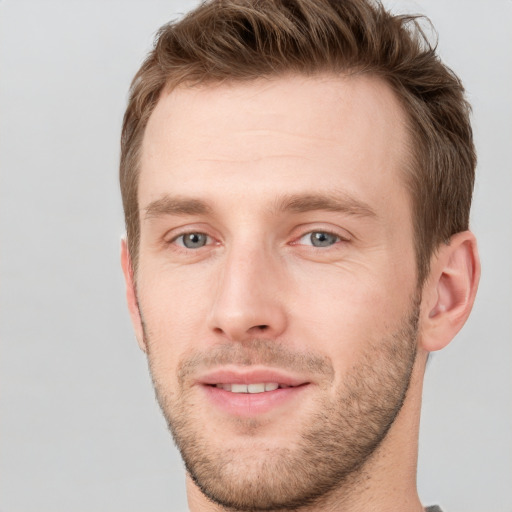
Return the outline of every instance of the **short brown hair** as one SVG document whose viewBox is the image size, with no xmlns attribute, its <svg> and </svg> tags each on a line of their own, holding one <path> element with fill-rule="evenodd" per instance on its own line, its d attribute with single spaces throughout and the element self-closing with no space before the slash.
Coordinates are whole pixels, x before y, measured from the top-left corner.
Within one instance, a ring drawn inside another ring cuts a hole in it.
<svg viewBox="0 0 512 512">
<path fill-rule="evenodd" d="M 191 85 L 225 81 L 244 81 L 295 73 L 309 76 L 322 73 L 363 73 L 379 77 L 391 86 L 408 115 L 412 158 L 406 173 L 406 181 L 412 198 L 418 277 L 420 285 L 428 274 L 431 255 L 440 244 L 448 241 L 453 234 L 468 229 L 476 160 L 469 117 L 470 108 L 464 97 L 464 89 L 458 77 L 440 61 L 422 29 L 417 16 L 391 15 L 378 1 L 364 0 L 212 0 L 203 3 L 179 21 L 167 24 L 159 30 L 154 46 L 132 82 L 129 100 L 123 123 L 121 145 L 120 179 L 129 248 L 135 271 L 137 265 L 140 228 L 137 194 L 140 154 L 145 128 L 162 92 L 183 84 Z"/>
</svg>

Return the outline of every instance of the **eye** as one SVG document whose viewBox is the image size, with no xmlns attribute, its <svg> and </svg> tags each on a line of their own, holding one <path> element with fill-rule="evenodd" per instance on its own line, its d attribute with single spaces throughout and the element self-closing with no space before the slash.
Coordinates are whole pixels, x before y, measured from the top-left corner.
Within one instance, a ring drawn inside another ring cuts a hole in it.
<svg viewBox="0 0 512 512">
<path fill-rule="evenodd" d="M 306 245 L 311 245 L 315 247 L 328 247 L 333 245 L 340 241 L 341 237 L 337 235 L 328 232 L 322 231 L 315 231 L 307 233 L 300 238 L 299 243 Z"/>
<path fill-rule="evenodd" d="M 190 233 L 186 233 L 175 238 L 173 241 L 175 243 L 179 246 L 189 249 L 197 249 L 201 248 L 210 243 L 210 237 L 204 233 L 196 232 L 192 232 Z"/>
</svg>

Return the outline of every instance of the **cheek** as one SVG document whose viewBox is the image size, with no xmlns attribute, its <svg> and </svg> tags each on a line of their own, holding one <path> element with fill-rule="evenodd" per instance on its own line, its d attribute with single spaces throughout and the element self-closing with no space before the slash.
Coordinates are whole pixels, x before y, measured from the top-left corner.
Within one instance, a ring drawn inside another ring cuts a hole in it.
<svg viewBox="0 0 512 512">
<path fill-rule="evenodd" d="M 375 273 L 375 266 L 373 272 L 368 269 L 340 269 L 336 272 L 329 271 L 322 275 L 314 275 L 310 272 L 294 279 L 297 284 L 289 310 L 293 318 L 291 325 L 294 325 L 295 332 L 291 339 L 299 337 L 310 349 L 319 350 L 332 359 L 336 369 L 342 373 L 355 364 L 367 347 L 394 333 L 411 310 L 415 285 L 412 276 L 398 278 L 401 269 L 392 268 L 387 272 L 383 271 Z"/>
<path fill-rule="evenodd" d="M 204 271 L 196 267 L 192 270 L 188 268 L 179 268 L 157 258 L 149 258 L 145 261 L 141 257 L 139 277 L 137 281 L 137 293 L 140 305 L 147 323 L 155 330 L 173 328 L 173 335 L 179 334 L 179 326 L 186 330 L 198 317 L 202 301 L 208 288 L 208 281 Z"/>
<path fill-rule="evenodd" d="M 204 327 L 208 311 L 206 305 L 204 280 L 192 277 L 183 273 L 162 270 L 150 273 L 148 268 L 141 269 L 137 290 L 138 301 L 145 328 L 146 341 L 148 345 L 150 361 L 158 373 L 170 373 L 174 376 L 174 370 L 186 351 L 190 349 L 191 342 L 198 346 L 204 341 L 205 334 Z"/>
</svg>

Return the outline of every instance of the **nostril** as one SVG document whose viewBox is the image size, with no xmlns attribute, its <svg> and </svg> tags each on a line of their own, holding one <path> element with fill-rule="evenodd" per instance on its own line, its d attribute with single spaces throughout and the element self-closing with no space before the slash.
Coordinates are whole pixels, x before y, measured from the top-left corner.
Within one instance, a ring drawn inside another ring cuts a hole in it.
<svg viewBox="0 0 512 512">
<path fill-rule="evenodd" d="M 260 330 L 266 330 L 268 327 L 268 325 L 259 325 L 256 327 Z"/>
</svg>

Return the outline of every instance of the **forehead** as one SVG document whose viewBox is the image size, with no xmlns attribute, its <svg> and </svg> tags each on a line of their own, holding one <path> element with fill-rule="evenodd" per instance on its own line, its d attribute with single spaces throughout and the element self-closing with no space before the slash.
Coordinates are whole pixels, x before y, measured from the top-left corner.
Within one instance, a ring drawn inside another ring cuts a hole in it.
<svg viewBox="0 0 512 512">
<path fill-rule="evenodd" d="M 271 200 L 272 194 L 299 193 L 305 189 L 332 192 L 336 190 L 385 202 L 386 195 L 404 192 L 403 170 L 407 162 L 408 138 L 405 113 L 394 93 L 385 82 L 370 76 L 326 76 L 311 77 L 290 76 L 244 83 L 227 83 L 189 87 L 182 86 L 162 95 L 148 123 L 143 141 L 139 187 L 139 203 L 141 208 L 165 194 L 184 194 L 222 200 L 222 195 L 256 198 L 260 192 Z"/>
</svg>

